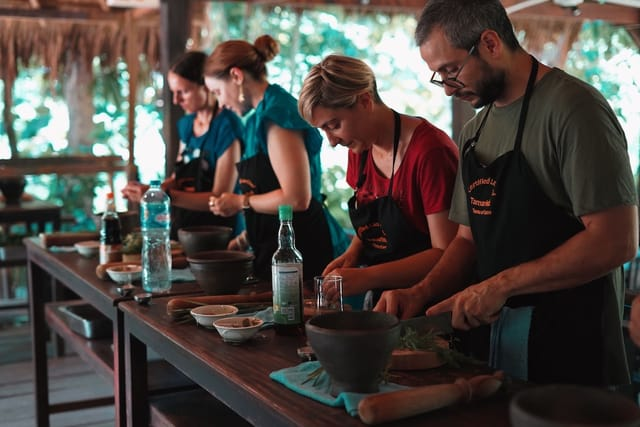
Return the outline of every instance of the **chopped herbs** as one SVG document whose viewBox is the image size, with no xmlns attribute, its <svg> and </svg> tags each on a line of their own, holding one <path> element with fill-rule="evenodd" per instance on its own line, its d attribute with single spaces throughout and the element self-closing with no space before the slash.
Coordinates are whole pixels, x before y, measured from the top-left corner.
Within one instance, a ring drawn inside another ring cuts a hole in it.
<svg viewBox="0 0 640 427">
<path fill-rule="evenodd" d="M 442 337 L 432 331 L 423 333 L 419 333 L 413 328 L 407 327 L 401 336 L 398 346 L 400 349 L 433 351 L 445 364 L 452 367 L 459 368 L 463 363 L 472 364 L 481 364 L 483 363 L 460 352 L 455 349 L 455 344 L 454 339 L 450 339 L 447 347 L 442 346 Z"/>
</svg>

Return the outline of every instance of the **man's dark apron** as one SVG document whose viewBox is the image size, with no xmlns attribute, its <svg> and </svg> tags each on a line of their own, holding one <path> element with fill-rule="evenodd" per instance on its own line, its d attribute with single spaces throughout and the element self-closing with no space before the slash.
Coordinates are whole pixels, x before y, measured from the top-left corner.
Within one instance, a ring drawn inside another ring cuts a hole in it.
<svg viewBox="0 0 640 427">
<path fill-rule="evenodd" d="M 305 279 L 309 279 L 316 275 L 320 275 L 325 267 L 333 258 L 333 251 L 331 239 L 326 219 L 321 203 L 312 196 L 309 208 L 303 212 L 294 212 L 293 221 L 296 246 L 303 256 L 303 275 Z M 279 222 L 278 215 L 262 214 L 248 208 L 245 212 L 246 228 L 249 240 L 255 256 L 254 265 L 254 274 L 258 277 L 268 281 L 271 277 L 271 258 L 278 245 L 278 236 Z M 238 163 L 239 181 L 241 189 L 244 194 L 263 194 L 280 188 L 279 182 L 274 172 L 269 159 L 264 153 L 259 153 Z"/>
<path fill-rule="evenodd" d="M 200 154 L 198 158 L 193 159 L 187 163 L 181 162 L 176 163 L 175 168 L 175 181 L 178 189 L 183 191 L 210 192 L 213 186 L 216 165 L 210 165 L 205 156 L 203 148 L 206 138 L 205 134 L 200 147 Z M 226 218 L 221 216 L 215 215 L 209 211 L 199 211 L 182 208 L 171 205 L 171 235 L 173 239 L 177 239 L 177 230 L 182 227 L 188 226 L 211 225 L 216 225 L 227 226 L 233 228 L 236 224 L 236 215 Z"/>
<path fill-rule="evenodd" d="M 534 86 L 539 63 L 532 57 L 533 64 L 521 110 L 517 134 L 513 151 L 505 153 L 487 166 L 481 164 L 475 154 L 475 147 L 492 106 L 489 107 L 475 136 L 463 145 L 462 177 L 466 190 L 471 229 L 477 249 L 478 280 L 484 280 L 510 267 L 541 257 L 585 228 L 580 221 L 553 203 L 542 190 L 521 151 L 522 137 L 529 103 Z M 603 331 L 601 325 L 605 279 L 601 278 L 584 285 L 560 291 L 518 296 L 508 299 L 501 313 L 500 319 L 492 324 L 492 345 L 490 358 L 496 368 L 504 369 L 512 375 L 538 383 L 565 382 L 584 384 L 603 384 Z"/>
<path fill-rule="evenodd" d="M 363 244 L 363 255 L 360 261 L 366 265 L 375 265 L 403 258 L 424 250 L 431 248 L 430 234 L 419 231 L 404 214 L 392 197 L 395 160 L 400 138 L 401 123 L 399 114 L 394 111 L 394 133 L 392 171 L 387 195 L 376 199 L 362 206 L 358 206 L 357 197 L 358 190 L 363 184 L 366 178 L 364 168 L 370 151 L 365 151 L 361 157 L 359 168 L 359 176 L 355 192 L 348 202 L 350 218 L 354 229 Z M 378 300 L 383 290 L 381 289 L 374 292 L 374 303 Z"/>
</svg>

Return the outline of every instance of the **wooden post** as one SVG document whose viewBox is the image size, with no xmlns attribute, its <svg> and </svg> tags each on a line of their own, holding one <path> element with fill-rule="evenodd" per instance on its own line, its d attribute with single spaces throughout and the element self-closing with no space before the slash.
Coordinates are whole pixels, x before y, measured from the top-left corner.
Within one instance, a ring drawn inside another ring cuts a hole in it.
<svg viewBox="0 0 640 427">
<path fill-rule="evenodd" d="M 167 177 L 173 172 L 179 143 L 176 125 L 177 121 L 183 114 L 182 108 L 173 105 L 171 93 L 166 82 L 166 77 L 171 64 L 184 52 L 190 30 L 190 16 L 189 11 L 192 0 L 161 0 L 160 11 L 160 18 L 161 68 L 165 81 L 163 89 L 164 110 L 163 129 L 163 134 L 166 146 L 166 160 L 165 173 Z"/>
<path fill-rule="evenodd" d="M 137 180 L 137 168 L 134 161 L 135 143 L 135 108 L 137 104 L 137 89 L 139 69 L 139 48 L 138 31 L 131 11 L 127 11 L 125 15 L 125 28 L 127 28 L 126 60 L 129 73 L 129 92 L 128 99 L 129 103 L 128 116 L 128 124 L 127 128 L 129 148 L 129 158 L 127 164 L 127 180 Z M 113 176 L 111 182 L 112 191 L 115 193 Z"/>
</svg>

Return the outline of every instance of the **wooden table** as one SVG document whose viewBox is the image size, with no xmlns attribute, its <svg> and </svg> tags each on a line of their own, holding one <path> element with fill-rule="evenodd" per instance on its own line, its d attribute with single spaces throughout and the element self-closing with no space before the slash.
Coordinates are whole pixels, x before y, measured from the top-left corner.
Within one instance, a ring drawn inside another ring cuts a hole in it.
<svg viewBox="0 0 640 427">
<path fill-rule="evenodd" d="M 35 225 L 37 233 L 46 231 L 46 225 L 51 224 L 53 230 L 58 230 L 60 226 L 61 216 L 61 207 L 54 204 L 36 200 L 24 201 L 14 204 L 8 204 L 4 202 L 0 202 L 0 224 L 8 224 L 25 223 L 31 232 L 32 225 Z"/>
<path fill-rule="evenodd" d="M 36 200 L 11 204 L 0 202 L 0 225 L 4 228 L 4 232 L 8 234 L 12 225 L 24 224 L 28 235 L 46 231 L 48 225 L 52 231 L 59 230 L 61 221 L 61 207 L 54 204 Z M 0 292 L 0 300 L 7 299 L 0 304 L 0 309 L 27 308 L 27 300 L 11 300 L 7 271 L 8 267 L 22 266 L 26 264 L 26 253 L 23 245 L 0 247 L 0 280 L 2 288 Z"/>
<path fill-rule="evenodd" d="M 307 427 L 332 425 L 349 426 L 364 426 L 361 421 L 348 415 L 343 408 L 333 408 L 297 394 L 269 378 L 270 372 L 301 363 L 295 350 L 306 342 L 303 337 L 285 337 L 276 335 L 273 330 L 262 331 L 259 338 L 238 346 L 224 343 L 215 330 L 198 327 L 193 322 L 180 324 L 172 321 L 166 313 L 167 299 L 153 301 L 151 306 L 140 306 L 131 302 L 122 302 L 118 305 L 124 314 L 127 384 L 128 426 L 148 425 L 149 410 L 147 401 L 145 363 L 146 346 L 150 347 L 194 381 L 241 416 L 256 426 L 303 426 Z M 485 400 L 462 405 L 399 421 L 393 424 L 399 426 L 457 427 L 461 426 L 494 427 L 509 426 L 508 411 L 509 392 L 501 391 L 498 395 Z M 478 369 L 458 370 L 439 368 L 431 370 L 399 373 L 394 381 L 408 385 L 422 385 L 452 382 L 459 376 L 472 376 Z"/>
<path fill-rule="evenodd" d="M 97 343 L 82 339 L 72 333 L 66 335 L 66 339 L 75 342 L 74 350 L 98 372 L 109 374 L 114 385 L 114 396 L 116 411 L 116 425 L 125 425 L 125 388 L 123 343 L 123 313 L 117 309 L 121 301 L 131 300 L 131 297 L 121 297 L 116 291 L 116 286 L 112 281 L 99 279 L 95 272 L 98 262 L 97 258 L 84 258 L 75 252 L 69 253 L 53 252 L 43 247 L 37 238 L 24 239 L 27 253 L 28 280 L 29 284 L 32 345 L 32 360 L 34 373 L 35 400 L 37 425 L 41 427 L 49 425 L 49 414 L 89 406 L 94 406 L 96 402 L 85 402 L 65 403 L 49 405 L 49 394 L 46 344 L 49 333 L 47 326 L 52 326 L 45 317 L 45 308 L 47 288 L 61 285 L 69 289 L 110 319 L 113 323 L 113 339 L 102 346 Z M 194 281 L 189 283 L 174 283 L 172 290 L 165 296 L 198 292 L 200 288 Z"/>
</svg>

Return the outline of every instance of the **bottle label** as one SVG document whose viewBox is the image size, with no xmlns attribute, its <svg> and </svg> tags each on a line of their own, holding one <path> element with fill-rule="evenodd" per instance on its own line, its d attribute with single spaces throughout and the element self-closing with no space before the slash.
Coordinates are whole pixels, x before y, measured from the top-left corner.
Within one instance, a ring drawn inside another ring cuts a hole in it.
<svg viewBox="0 0 640 427">
<path fill-rule="evenodd" d="M 301 294 L 302 284 L 302 264 L 278 264 L 272 266 L 273 305 L 274 321 L 276 323 L 286 325 L 294 325 L 302 323 L 302 298 Z"/>
<path fill-rule="evenodd" d="M 141 221 L 144 228 L 170 228 L 170 214 L 168 211 L 168 207 L 161 203 L 150 203 L 143 206 L 142 213 L 143 213 Z"/>
</svg>

